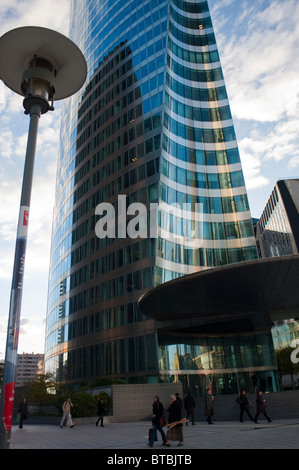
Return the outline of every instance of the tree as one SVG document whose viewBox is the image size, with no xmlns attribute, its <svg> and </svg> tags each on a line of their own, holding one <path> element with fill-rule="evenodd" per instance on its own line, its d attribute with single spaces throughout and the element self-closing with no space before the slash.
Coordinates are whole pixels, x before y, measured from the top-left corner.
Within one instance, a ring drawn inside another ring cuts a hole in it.
<svg viewBox="0 0 299 470">
<path fill-rule="evenodd" d="M 43 404 L 53 404 L 53 392 L 56 388 L 56 384 L 53 378 L 53 374 L 48 373 L 46 374 L 42 374 L 38 375 L 37 379 L 29 381 L 25 383 L 25 388 L 27 396 L 36 403 L 40 405 L 40 412 Z"/>
<path fill-rule="evenodd" d="M 299 371 L 299 363 L 295 363 L 291 361 L 291 355 L 294 350 L 295 349 L 289 346 L 276 351 L 276 356 L 277 364 L 280 376 L 286 375 L 290 375 L 291 377 L 292 384 L 292 388 L 295 389 L 294 378 L 294 374 L 298 373 Z"/>
<path fill-rule="evenodd" d="M 98 377 L 96 378 L 88 385 L 92 388 L 107 386 L 109 386 L 115 384 L 122 384 L 124 383 L 122 380 L 109 378 L 110 377 Z"/>
</svg>

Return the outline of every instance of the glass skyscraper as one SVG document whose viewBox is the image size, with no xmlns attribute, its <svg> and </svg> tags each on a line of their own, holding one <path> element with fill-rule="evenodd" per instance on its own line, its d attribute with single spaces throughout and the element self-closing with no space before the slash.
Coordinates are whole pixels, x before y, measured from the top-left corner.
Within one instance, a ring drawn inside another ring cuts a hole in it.
<svg viewBox="0 0 299 470">
<path fill-rule="evenodd" d="M 251 217 L 230 108 L 207 1 L 155 0 L 73 0 L 71 4 L 70 37 L 81 49 L 88 63 L 88 78 L 82 90 L 63 104 L 50 268 L 46 338 L 46 369 L 56 372 L 61 379 L 74 387 L 92 382 L 96 377 L 109 376 L 131 383 L 147 383 L 170 379 L 171 343 L 167 351 L 160 344 L 155 321 L 142 315 L 137 307 L 138 298 L 149 288 L 175 278 L 204 269 L 257 258 Z M 154 220 L 158 222 L 155 233 L 141 231 L 142 220 L 136 223 L 137 237 L 128 236 L 127 228 L 134 220 L 130 208 L 133 203 L 158 207 Z M 111 237 L 98 235 L 95 229 L 103 214 L 97 209 L 108 203 L 113 205 L 118 224 L 127 212 L 125 225 Z M 179 346 L 185 351 L 193 348 L 196 357 L 207 352 L 193 346 Z M 188 208 L 188 212 L 173 212 L 174 205 Z"/>
</svg>

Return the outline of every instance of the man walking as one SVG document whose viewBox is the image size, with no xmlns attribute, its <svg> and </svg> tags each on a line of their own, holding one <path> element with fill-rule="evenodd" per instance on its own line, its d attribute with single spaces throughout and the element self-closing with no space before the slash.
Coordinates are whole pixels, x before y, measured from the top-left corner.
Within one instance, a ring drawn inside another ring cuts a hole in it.
<svg viewBox="0 0 299 470">
<path fill-rule="evenodd" d="M 272 419 L 268 416 L 266 412 L 266 408 L 265 399 L 263 399 L 263 393 L 260 389 L 257 394 L 256 401 L 256 414 L 254 419 L 254 423 L 258 424 L 257 420 L 260 414 L 263 414 L 269 423 L 272 422 Z"/>
<path fill-rule="evenodd" d="M 240 407 L 240 422 L 244 422 L 244 420 L 243 418 L 245 411 L 251 421 L 253 421 L 253 418 L 250 413 L 249 409 L 250 403 L 247 398 L 246 393 L 244 389 L 242 389 L 239 396 L 236 400 Z"/>
<path fill-rule="evenodd" d="M 98 419 L 96 423 L 96 425 L 97 427 L 100 420 L 101 422 L 101 427 L 104 427 L 103 423 L 104 411 L 104 403 L 103 399 L 100 398 L 98 402 Z"/>
<path fill-rule="evenodd" d="M 62 407 L 63 415 L 60 425 L 60 428 L 63 428 L 63 424 L 66 418 L 70 426 L 71 429 L 73 426 L 73 424 L 71 414 L 71 409 L 73 406 L 72 401 L 71 403 L 71 398 L 69 398 L 63 403 Z"/>
<path fill-rule="evenodd" d="M 191 416 L 192 424 L 193 425 L 195 424 L 194 419 L 194 414 L 195 402 L 194 398 L 191 394 L 191 392 L 189 389 L 187 392 L 187 395 L 184 400 L 184 407 L 186 411 L 186 417 L 188 420 L 190 415 Z M 185 424 L 188 425 L 188 423 Z"/>
<path fill-rule="evenodd" d="M 20 418 L 19 425 L 19 429 L 23 428 L 23 423 L 24 419 L 27 419 L 28 409 L 27 402 L 26 398 L 23 398 L 18 407 L 18 414 Z"/>
</svg>

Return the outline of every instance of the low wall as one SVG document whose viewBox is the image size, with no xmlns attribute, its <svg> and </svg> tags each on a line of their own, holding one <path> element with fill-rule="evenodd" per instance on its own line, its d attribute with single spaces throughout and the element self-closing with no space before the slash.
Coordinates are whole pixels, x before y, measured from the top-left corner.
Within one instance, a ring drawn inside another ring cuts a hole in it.
<svg viewBox="0 0 299 470">
<path fill-rule="evenodd" d="M 104 424 L 122 422 L 134 422 L 151 419 L 153 398 L 157 394 L 165 408 L 169 403 L 169 396 L 178 392 L 183 399 L 182 384 L 146 384 L 144 385 L 112 385 L 113 415 L 104 417 Z M 273 419 L 299 419 L 299 390 L 291 391 L 268 393 L 264 395 L 266 401 L 268 414 Z M 239 406 L 236 402 L 238 395 L 216 395 L 214 405 L 214 421 L 239 421 Z M 25 424 L 48 424 L 59 425 L 62 417 L 48 416 L 29 416 L 28 420 Z M 205 421 L 204 410 L 204 397 L 195 398 L 196 403 L 195 414 L 195 422 L 199 423 Z M 97 417 L 87 417 L 83 418 L 74 418 L 74 422 L 78 425 L 83 424 L 92 424 L 96 422 Z M 247 394 L 248 399 L 252 404 L 250 411 L 254 416 L 256 408 L 255 400 L 257 395 L 251 394 Z M 16 424 L 15 417 L 12 423 Z M 185 412 L 183 409 L 183 417 L 185 417 Z M 248 419 L 246 415 L 244 419 Z M 168 414 L 166 411 L 166 418 Z"/>
<path fill-rule="evenodd" d="M 266 401 L 267 412 L 272 419 L 299 419 L 299 390 L 289 391 L 270 393 L 263 394 Z M 216 395 L 214 403 L 214 421 L 235 421 L 239 420 L 240 407 L 236 402 L 238 395 L 231 394 L 233 395 Z M 195 421 L 200 422 L 206 419 L 204 415 L 204 397 L 195 398 L 196 403 L 195 414 Z M 252 404 L 250 407 L 250 413 L 254 416 L 256 409 L 256 395 L 251 393 L 246 394 L 248 399 Z M 244 419 L 248 419 L 246 415 Z"/>
<path fill-rule="evenodd" d="M 154 396 L 158 395 L 164 407 L 169 405 L 169 396 L 178 392 L 182 398 L 182 384 L 156 383 L 158 384 L 136 384 L 114 385 L 112 387 L 113 411 L 113 416 L 111 416 L 111 422 L 127 422 L 145 420 L 150 418 L 152 414 L 152 407 Z"/>
<path fill-rule="evenodd" d="M 170 395 L 179 392 L 181 398 L 184 398 L 182 391 L 182 384 L 156 384 L 134 385 L 113 385 L 113 416 L 111 416 L 111 422 L 123 422 L 147 420 L 151 417 L 153 399 L 154 395 L 158 395 L 164 406 L 168 405 Z M 267 411 L 272 419 L 299 419 L 299 390 L 270 393 L 266 393 L 264 396 L 267 406 Z M 239 419 L 239 405 L 235 402 L 239 395 L 215 395 L 214 414 L 215 421 L 235 421 Z M 195 421 L 200 422 L 205 421 L 204 410 L 204 397 L 196 397 Z M 253 416 L 256 410 L 256 394 L 247 394 L 248 399 L 252 404 L 250 411 Z M 183 417 L 185 417 L 185 411 L 183 408 Z"/>
</svg>

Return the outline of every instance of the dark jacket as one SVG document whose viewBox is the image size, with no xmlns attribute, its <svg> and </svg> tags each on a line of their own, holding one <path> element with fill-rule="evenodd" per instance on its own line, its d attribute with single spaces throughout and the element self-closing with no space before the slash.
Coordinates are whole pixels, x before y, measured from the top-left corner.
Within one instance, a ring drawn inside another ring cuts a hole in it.
<svg viewBox="0 0 299 470">
<path fill-rule="evenodd" d="M 18 407 L 18 413 L 19 413 L 25 417 L 27 417 L 28 409 L 27 402 L 22 401 L 22 403 L 21 401 Z"/>
<path fill-rule="evenodd" d="M 168 423 L 171 423 L 182 420 L 181 407 L 178 401 L 179 400 L 174 400 L 170 406 L 169 405 L 168 412 L 169 412 Z"/>
<path fill-rule="evenodd" d="M 192 395 L 188 393 L 184 400 L 184 407 L 186 411 L 189 411 L 194 409 L 195 407 L 195 401 Z"/>
<path fill-rule="evenodd" d="M 215 397 L 211 394 L 207 393 L 205 399 L 205 406 L 207 410 L 213 410 L 214 398 Z"/>
<path fill-rule="evenodd" d="M 265 409 L 266 405 L 265 404 L 265 400 L 264 400 L 262 395 L 257 395 L 256 398 L 256 412 L 259 413 L 265 413 Z"/>
<path fill-rule="evenodd" d="M 259 413 L 264 413 L 265 411 L 265 399 L 264 401 L 263 396 L 258 394 L 256 398 L 256 405 L 257 407 L 256 412 Z"/>
<path fill-rule="evenodd" d="M 249 402 L 246 396 L 247 395 L 241 394 L 240 395 L 238 399 L 237 398 L 237 402 L 240 406 L 241 411 L 242 409 L 245 410 L 249 408 Z"/>
<path fill-rule="evenodd" d="M 177 395 L 176 400 L 181 408 L 183 408 L 183 406 L 181 398 L 178 396 Z"/>
<path fill-rule="evenodd" d="M 153 425 L 161 423 L 160 422 L 160 416 L 161 418 L 164 414 L 164 408 L 161 402 L 154 402 L 153 407 L 153 412 L 152 421 Z"/>
<path fill-rule="evenodd" d="M 100 400 L 98 403 L 98 416 L 103 416 L 104 414 L 104 402 L 103 404 Z"/>
</svg>

